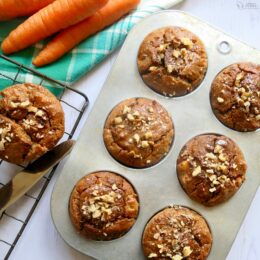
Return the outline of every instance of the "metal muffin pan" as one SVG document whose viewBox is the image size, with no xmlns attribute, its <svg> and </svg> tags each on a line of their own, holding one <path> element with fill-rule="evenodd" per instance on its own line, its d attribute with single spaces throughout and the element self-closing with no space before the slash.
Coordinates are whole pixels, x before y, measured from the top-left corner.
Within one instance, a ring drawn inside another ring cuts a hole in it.
<svg viewBox="0 0 260 260">
<path fill-rule="evenodd" d="M 109 260 L 133 260 L 144 259 L 141 244 L 141 238 L 143 230 L 148 220 L 157 212 L 166 206 L 172 204 L 187 206 L 202 214 L 208 222 L 213 234 L 213 245 L 208 260 L 224 260 L 229 251 L 260 183 L 260 159 L 260 132 L 239 133 L 226 127 L 213 115 L 209 98 L 211 84 L 216 75 L 225 67 L 233 63 L 243 61 L 260 62 L 260 52 L 236 40 L 194 17 L 179 11 L 163 11 L 150 16 L 136 25 L 129 35 L 105 84 L 89 116 L 78 141 L 54 188 L 51 201 L 51 210 L 54 223 L 62 238 L 71 246 L 77 250 L 96 259 Z M 165 107 L 172 117 L 175 127 L 175 138 L 174 143 L 168 155 L 158 164 L 152 167 L 143 169 L 136 169 L 125 167 L 113 159 L 106 149 L 102 137 L 105 120 L 113 107 L 123 100 L 132 97 L 144 97 L 156 100 Z M 109 242 L 91 241 L 78 234 L 71 223 L 68 212 L 68 203 L 71 191 L 78 180 L 84 175 L 99 170 L 113 171 L 126 177 L 134 186 L 139 194 L 140 204 L 140 211 L 138 219 L 132 229 L 121 238 Z M 207 208 L 191 200 L 185 193 L 179 183 L 176 173 L 176 162 L 178 154 L 185 143 L 193 137 L 205 133 L 216 133 L 226 135 L 235 141 L 244 153 L 248 166 L 246 180 L 238 192 L 228 201 L 215 207 Z M 208 69 L 204 80 L 196 90 L 186 96 L 175 98 L 166 98 L 156 93 L 144 84 L 138 72 L 136 60 L 139 47 L 145 36 L 152 31 L 165 26 L 181 26 L 193 32 L 204 42 L 208 56 Z"/>
</svg>

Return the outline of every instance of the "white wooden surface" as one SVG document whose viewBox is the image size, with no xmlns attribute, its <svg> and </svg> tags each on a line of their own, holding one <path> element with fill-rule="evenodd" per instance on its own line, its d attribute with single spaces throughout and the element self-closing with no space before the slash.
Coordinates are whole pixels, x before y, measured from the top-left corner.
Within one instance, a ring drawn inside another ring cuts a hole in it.
<svg viewBox="0 0 260 260">
<path fill-rule="evenodd" d="M 239 39 L 260 50 L 260 0 L 186 0 L 174 8 L 186 11 L 197 16 L 227 33 Z M 34 214 L 11 256 L 10 259 L 43 260 L 47 259 L 64 260 L 82 260 L 88 258 L 77 252 L 65 244 L 56 231 L 53 225 L 50 214 L 50 198 L 52 189 L 59 172 L 58 172 L 47 189 Z M 260 216 L 260 189 L 247 215 L 246 219 L 228 256 L 227 260 L 255 260 L 260 259 L 260 226 L 259 222 Z M 87 76 L 80 81 L 75 87 L 85 92 L 89 96 L 92 106 L 107 76 L 117 54 L 115 53 Z M 218 243 L 225 243 L 225 241 L 215 241 Z M 84 123 L 87 113 L 81 122 Z"/>
</svg>

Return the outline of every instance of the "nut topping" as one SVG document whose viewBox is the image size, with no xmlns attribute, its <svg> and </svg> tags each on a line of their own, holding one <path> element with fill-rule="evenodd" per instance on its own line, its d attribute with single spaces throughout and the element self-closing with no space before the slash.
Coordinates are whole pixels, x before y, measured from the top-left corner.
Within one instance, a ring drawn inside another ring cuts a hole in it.
<svg viewBox="0 0 260 260">
<path fill-rule="evenodd" d="M 127 106 L 124 106 L 123 113 L 124 115 L 130 112 L 131 112 L 131 108 Z"/>
<path fill-rule="evenodd" d="M 217 97 L 218 104 L 219 103 L 224 103 L 224 99 L 220 97 Z"/>
<path fill-rule="evenodd" d="M 192 176 L 194 176 L 194 177 L 200 174 L 201 172 L 201 166 L 197 166 L 194 170 L 193 169 Z"/>
<path fill-rule="evenodd" d="M 134 121 L 135 118 L 134 117 L 132 114 L 127 114 L 127 119 L 130 121 Z"/>
<path fill-rule="evenodd" d="M 114 120 L 115 125 L 116 124 L 119 124 L 123 122 L 122 118 L 120 117 L 116 117 Z"/>
</svg>

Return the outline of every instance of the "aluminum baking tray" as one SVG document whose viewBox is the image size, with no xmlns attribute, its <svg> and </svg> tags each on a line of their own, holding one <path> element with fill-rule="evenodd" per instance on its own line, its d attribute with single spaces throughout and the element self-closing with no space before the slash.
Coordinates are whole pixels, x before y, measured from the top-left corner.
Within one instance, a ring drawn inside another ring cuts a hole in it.
<svg viewBox="0 0 260 260">
<path fill-rule="evenodd" d="M 208 259 L 220 260 L 225 259 L 228 253 L 260 183 L 260 151 L 259 147 L 260 139 L 260 132 L 240 133 L 227 128 L 218 121 L 211 110 L 209 95 L 212 79 L 226 66 L 239 61 L 249 61 L 258 63 L 260 59 L 260 52 L 234 39 L 195 17 L 179 11 L 163 11 L 150 16 L 135 26 L 129 35 L 105 84 L 83 129 L 80 137 L 54 189 L 51 202 L 51 208 L 53 220 L 58 231 L 64 240 L 71 246 L 81 252 L 97 259 L 118 260 L 132 260 L 144 259 L 141 244 L 141 238 L 144 227 L 148 219 L 157 211 L 170 204 L 178 204 L 190 207 L 201 213 L 207 219 L 213 234 L 213 246 Z M 109 112 L 118 102 L 131 97 L 144 97 L 156 100 L 168 110 L 173 119 L 176 132 L 174 143 L 168 155 L 158 165 L 145 169 L 136 169 L 125 167 L 113 159 L 107 151 L 104 145 L 102 136 L 104 123 Z M 100 242 L 88 240 L 78 234 L 70 222 L 68 211 L 68 202 L 71 191 L 76 182 L 84 175 L 99 170 L 108 170 L 116 172 L 124 176 L 133 183 L 139 194 L 141 207 L 139 216 L 133 228 L 124 237 L 108 242 Z M 188 140 L 197 135 L 208 132 L 223 134 L 233 139 L 240 147 L 244 153 L 248 165 L 247 179 L 235 196 L 225 203 L 211 208 L 205 207 L 189 199 L 179 184 L 176 174 L 176 159 L 182 147 Z M 167 98 L 157 94 L 144 84 L 138 72 L 136 61 L 139 46 L 146 35 L 152 31 L 163 26 L 181 26 L 197 34 L 205 44 L 208 55 L 208 69 L 204 80 L 200 86 L 192 93 L 183 97 L 173 98 Z"/>
</svg>

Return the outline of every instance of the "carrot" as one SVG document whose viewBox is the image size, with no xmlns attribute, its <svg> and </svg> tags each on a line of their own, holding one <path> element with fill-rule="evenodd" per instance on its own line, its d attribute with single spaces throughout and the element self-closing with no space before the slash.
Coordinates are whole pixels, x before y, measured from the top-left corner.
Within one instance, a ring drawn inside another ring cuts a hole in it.
<svg viewBox="0 0 260 260">
<path fill-rule="evenodd" d="M 109 0 L 56 0 L 51 4 L 42 9 L 33 15 L 11 32 L 7 38 L 3 41 L 2 46 L 2 50 L 5 54 L 9 54 L 23 49 L 55 33 L 60 30 L 70 26 L 77 23 L 85 18 L 90 16 L 106 4 Z"/>
<path fill-rule="evenodd" d="M 105 6 L 94 15 L 75 25 L 65 29 L 61 32 L 52 40 L 46 46 L 33 61 L 34 65 L 39 67 L 54 62 L 74 47 L 83 40 L 101 30 L 116 21 L 131 10 L 137 6 L 140 0 L 110 0 Z"/>
<path fill-rule="evenodd" d="M 51 3 L 55 1 L 56 0 L 0 0 L 0 21 L 5 21 L 13 18 L 30 15 L 41 9 Z"/>
</svg>

